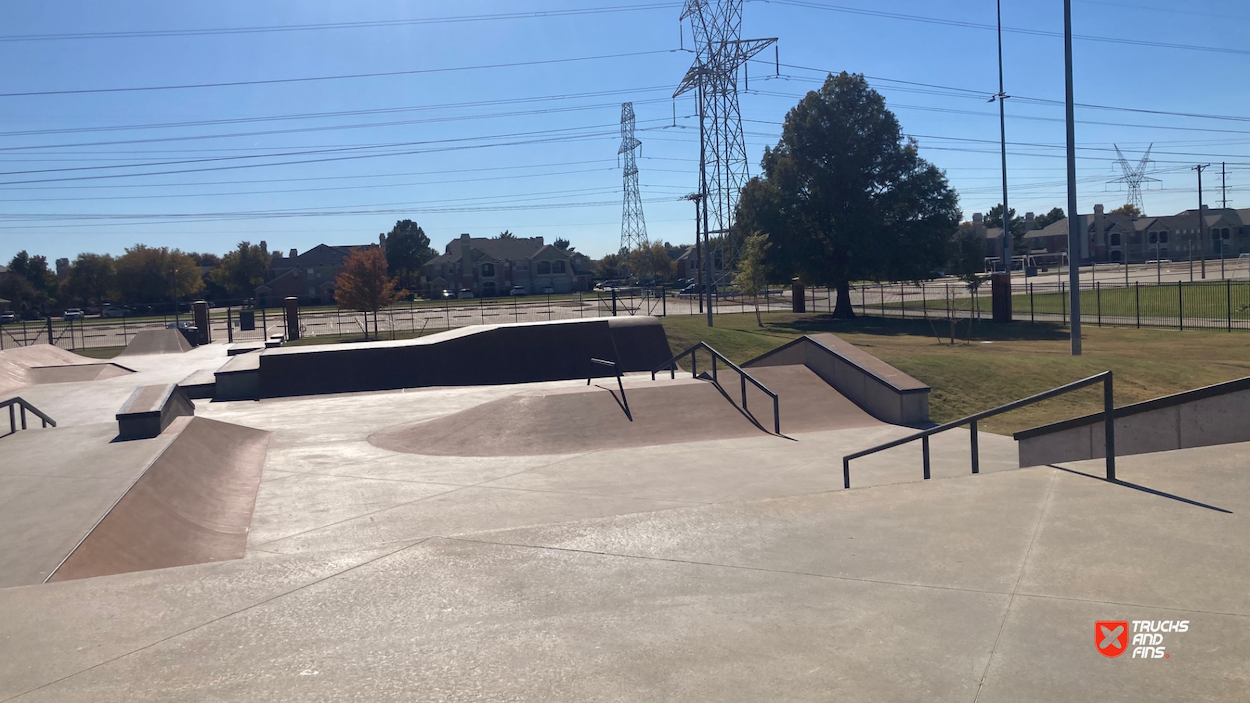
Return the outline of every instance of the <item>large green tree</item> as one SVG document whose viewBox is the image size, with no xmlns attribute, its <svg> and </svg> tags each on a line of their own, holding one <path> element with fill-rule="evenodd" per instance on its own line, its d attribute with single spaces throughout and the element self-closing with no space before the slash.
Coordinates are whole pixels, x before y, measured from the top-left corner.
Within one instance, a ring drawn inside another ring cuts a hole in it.
<svg viewBox="0 0 1250 703">
<path fill-rule="evenodd" d="M 915 142 L 903 138 L 900 123 L 861 75 L 830 75 L 820 90 L 811 92 L 787 114 L 780 142 L 764 153 L 763 176 L 751 180 L 742 191 L 738 212 L 738 231 L 770 233 L 769 267 L 784 277 L 797 274 L 806 283 L 836 287 L 838 293 L 834 316 L 854 317 L 849 295 L 850 281 L 864 279 L 915 280 L 926 277 L 945 262 L 951 236 L 961 221 L 956 197 L 942 172 L 919 157 Z"/>
<path fill-rule="evenodd" d="M 42 309 L 54 301 L 58 292 L 58 279 L 49 267 L 46 257 L 42 255 L 30 255 L 25 249 L 13 256 L 7 266 L 10 272 L 8 278 L 10 282 L 2 296 L 19 306 L 34 309 Z"/>
<path fill-rule="evenodd" d="M 1064 219 L 1066 216 L 1062 208 L 1055 207 L 1047 213 L 1039 216 L 1035 218 L 1035 228 L 1042 229 L 1054 223 Z"/>
<path fill-rule="evenodd" d="M 226 291 L 229 296 L 242 298 L 251 297 L 254 293 L 255 289 L 264 283 L 272 260 L 271 255 L 264 244 L 254 245 L 247 241 L 243 241 L 233 250 L 220 259 L 220 263 L 209 274 L 211 281 Z"/>
<path fill-rule="evenodd" d="M 163 247 L 151 247 L 141 244 L 126 249 L 125 254 L 116 260 L 117 288 L 122 301 L 128 304 L 145 303 L 163 303 L 191 296 L 201 291 L 204 285 L 199 266 L 195 259 L 180 250 Z"/>
<path fill-rule="evenodd" d="M 430 240 L 421 227 L 414 221 L 406 219 L 397 222 L 386 238 L 386 249 L 385 256 L 390 274 L 401 279 L 405 287 L 410 288 L 413 274 L 419 271 L 422 265 L 427 261 L 430 250 Z"/>
<path fill-rule="evenodd" d="M 114 258 L 110 255 L 102 255 L 90 253 L 83 253 L 78 255 L 69 270 L 68 276 L 62 284 L 62 291 L 64 296 L 85 306 L 102 303 L 112 297 L 116 284 L 116 272 Z"/>
</svg>

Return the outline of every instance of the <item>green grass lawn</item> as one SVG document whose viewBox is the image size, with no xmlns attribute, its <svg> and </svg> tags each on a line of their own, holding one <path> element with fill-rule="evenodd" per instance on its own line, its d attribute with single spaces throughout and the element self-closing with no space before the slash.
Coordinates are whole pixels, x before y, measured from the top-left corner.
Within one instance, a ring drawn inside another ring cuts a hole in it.
<svg viewBox="0 0 1250 703">
<path fill-rule="evenodd" d="M 826 315 L 771 314 L 764 315 L 764 328 L 757 328 L 754 315 L 717 315 L 715 328 L 708 329 L 702 318 L 669 317 L 663 321 L 674 355 L 699 341 L 705 341 L 735 362 L 743 362 L 804 334 L 832 332 L 931 386 L 930 415 L 935 422 L 949 421 L 1110 369 L 1115 373 L 1116 405 L 1122 405 L 1250 375 L 1250 337 L 1243 332 L 1183 331 L 1156 329 L 1085 328 L 1083 336 L 1084 356 L 1070 357 L 1067 329 L 1045 324 L 996 325 L 986 322 L 973 323 L 971 343 L 938 344 L 933 326 L 922 320 L 863 318 L 851 321 L 834 320 Z M 1096 386 L 994 418 L 983 424 L 985 430 L 1003 434 L 1100 410 L 1102 389 Z M 968 322 L 959 323 L 960 337 L 967 334 Z"/>
<path fill-rule="evenodd" d="M 1250 281 L 1220 281 L 1126 287 L 1102 287 L 1098 290 L 1082 290 L 1081 297 L 1082 316 L 1093 320 L 1099 315 L 1135 319 L 1139 311 L 1143 318 L 1178 318 L 1182 309 L 1186 318 L 1227 319 L 1230 311 L 1234 320 L 1250 320 Z M 1040 314 L 1066 314 L 1069 306 L 1067 292 L 1060 293 L 1053 284 L 1047 284 L 1044 289 L 1039 286 L 1032 295 L 1025 293 L 1012 296 L 1014 313 L 1020 317 L 1027 317 L 1031 311 Z M 926 303 L 916 300 L 905 301 L 909 310 L 927 307 L 931 310 L 945 310 L 946 302 L 940 291 L 931 291 Z M 991 307 L 990 290 L 983 286 L 978 295 L 983 315 L 989 316 Z M 951 301 L 952 308 L 963 311 L 973 309 L 973 298 L 963 297 Z M 870 292 L 867 311 L 872 312 L 873 298 Z M 887 306 L 898 307 L 898 302 L 887 302 Z"/>
</svg>

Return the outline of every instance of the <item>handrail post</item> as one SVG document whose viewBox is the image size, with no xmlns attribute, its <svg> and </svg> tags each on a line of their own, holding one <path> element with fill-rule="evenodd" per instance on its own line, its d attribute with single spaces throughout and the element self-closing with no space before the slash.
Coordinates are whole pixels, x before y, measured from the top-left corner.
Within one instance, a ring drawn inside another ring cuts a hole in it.
<svg viewBox="0 0 1250 703">
<path fill-rule="evenodd" d="M 746 411 L 748 403 L 747 398 L 747 385 L 746 376 L 744 375 L 740 375 L 742 402 L 743 411 Z"/>
<path fill-rule="evenodd" d="M 775 434 L 780 435 L 781 433 L 780 429 L 779 408 L 779 398 L 775 395 L 773 397 L 774 415 Z"/>
<path fill-rule="evenodd" d="M 20 409 L 21 429 L 24 430 L 28 429 L 27 423 L 26 408 L 24 404 L 19 404 L 21 405 Z"/>
<path fill-rule="evenodd" d="M 1115 468 L 1114 406 L 1113 383 L 1112 371 L 1108 371 L 1104 383 L 1104 414 L 1106 469 L 1106 478 L 1110 481 L 1116 481 Z"/>
<path fill-rule="evenodd" d="M 713 382 L 718 384 L 717 360 L 717 356 L 714 352 L 711 356 L 712 376 Z"/>
<path fill-rule="evenodd" d="M 15 434 L 17 430 L 15 411 L 14 404 L 9 404 L 9 416 L 11 431 L 10 429 L 10 434 Z"/>
<path fill-rule="evenodd" d="M 931 475 L 930 456 L 930 446 L 929 437 L 925 435 L 922 439 L 923 472 L 923 477 L 925 480 L 929 480 Z"/>
<path fill-rule="evenodd" d="M 977 420 L 970 423 L 971 451 L 971 460 L 972 474 L 979 474 L 979 452 L 978 429 Z"/>
<path fill-rule="evenodd" d="M 844 489 L 850 489 L 850 483 L 849 459 L 844 457 L 843 462 L 843 467 Z"/>
</svg>

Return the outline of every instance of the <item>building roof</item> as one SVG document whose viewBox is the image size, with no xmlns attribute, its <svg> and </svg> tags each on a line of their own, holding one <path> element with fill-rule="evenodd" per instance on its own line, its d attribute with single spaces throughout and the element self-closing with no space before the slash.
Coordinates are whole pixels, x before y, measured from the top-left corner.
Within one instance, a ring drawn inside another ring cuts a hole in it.
<svg viewBox="0 0 1250 703">
<path fill-rule="evenodd" d="M 544 245 L 542 236 L 533 238 L 469 238 L 468 242 L 472 252 L 473 261 L 489 260 L 497 262 L 530 260 L 539 257 L 540 252 L 545 259 L 569 259 L 569 253 L 550 245 Z M 461 261 L 463 238 L 457 238 L 448 243 L 443 254 L 427 262 L 426 265 L 437 265 L 445 263 L 455 263 Z"/>
</svg>

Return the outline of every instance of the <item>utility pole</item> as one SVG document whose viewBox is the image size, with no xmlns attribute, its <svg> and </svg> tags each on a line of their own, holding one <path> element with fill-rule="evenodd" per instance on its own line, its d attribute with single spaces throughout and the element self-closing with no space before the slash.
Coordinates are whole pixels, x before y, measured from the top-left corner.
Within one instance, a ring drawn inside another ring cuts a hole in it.
<svg viewBox="0 0 1250 703">
<path fill-rule="evenodd" d="M 1221 162 L 1221 177 L 1222 205 L 1222 209 L 1228 209 L 1226 174 L 1226 162 Z"/>
<path fill-rule="evenodd" d="M 702 282 L 703 277 L 702 268 L 702 243 L 700 237 L 700 205 L 704 196 L 700 193 L 691 193 L 683 198 L 694 202 L 695 206 L 695 241 L 696 259 L 695 274 L 696 289 L 698 291 L 698 298 L 699 312 L 703 314 L 703 297 L 701 291 L 698 287 Z"/>
<path fill-rule="evenodd" d="M 1079 258 L 1073 259 L 1074 254 L 1079 257 L 1078 237 L 1082 235 L 1077 206 L 1073 62 L 1072 53 L 1073 43 L 1071 13 L 1071 0 L 1064 0 L 1065 72 L 1066 147 L 1068 211 L 1068 237 L 1069 259 L 1071 355 L 1081 356 L 1081 337 L 1079 275 Z"/>
<path fill-rule="evenodd" d="M 1009 96 L 1005 93 L 1004 80 L 1001 11 L 1001 0 L 997 0 L 998 56 L 999 92 L 991 98 L 991 102 L 997 99 L 1000 109 L 1000 133 L 1001 149 L 1003 204 L 1003 238 L 1002 247 L 1004 268 L 1010 282 L 1012 259 L 1012 237 L 1010 211 L 1008 204 L 1008 190 L 1007 155 L 1005 129 L 1005 101 Z M 1008 295 L 1008 306 L 1011 301 Z"/>
<path fill-rule="evenodd" d="M 1192 168 L 1197 171 L 1198 177 L 1198 228 L 1201 265 L 1201 279 L 1206 279 L 1205 259 L 1206 251 L 1205 223 L 1203 213 L 1202 178 L 1202 172 L 1211 165 L 1209 164 L 1201 164 Z"/>
</svg>

